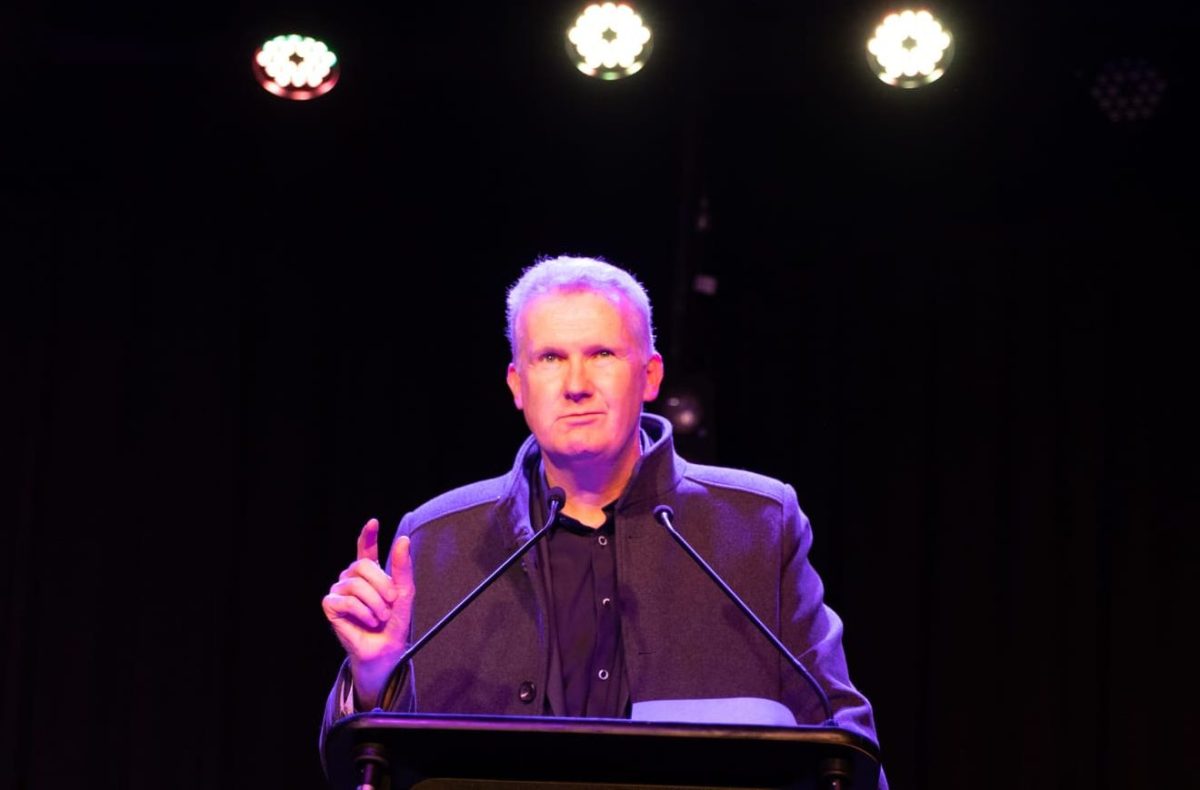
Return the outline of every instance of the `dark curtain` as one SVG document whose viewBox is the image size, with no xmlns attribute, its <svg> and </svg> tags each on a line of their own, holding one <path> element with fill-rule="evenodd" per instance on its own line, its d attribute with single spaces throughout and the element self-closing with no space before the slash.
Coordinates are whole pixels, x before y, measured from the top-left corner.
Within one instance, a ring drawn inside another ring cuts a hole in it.
<svg viewBox="0 0 1200 790">
<path fill-rule="evenodd" d="M 3 392 L 0 416 L 0 636 L 0 788 L 324 787 L 316 749 L 317 723 L 341 653 L 320 612 L 320 598 L 351 557 L 358 527 L 373 515 L 390 531 L 407 509 L 451 486 L 504 471 L 526 430 L 504 387 L 503 290 L 538 253 L 600 254 L 635 270 L 654 297 L 669 385 L 692 386 L 705 406 L 707 434 L 679 438 L 696 459 L 749 468 L 792 481 L 815 527 L 814 561 L 844 622 L 852 677 L 875 704 L 886 766 L 894 788 L 1146 788 L 1195 786 L 1200 777 L 1189 752 L 1199 732 L 1191 641 L 1197 598 L 1196 330 L 1194 94 L 1181 67 L 1157 124 L 1115 128 L 1092 108 L 1083 78 L 999 81 L 993 94 L 952 87 L 906 102 L 880 85 L 845 98 L 850 76 L 787 94 L 780 71 L 744 88 L 742 64 L 709 96 L 688 87 L 722 70 L 660 50 L 663 74 L 618 93 L 562 73 L 532 91 L 524 81 L 556 53 L 526 53 L 513 72 L 425 79 L 435 68 L 417 57 L 403 100 L 377 100 L 388 79 L 363 73 L 307 108 L 274 101 L 231 68 L 164 70 L 111 62 L 74 93 L 50 93 L 79 67 L 42 64 L 15 93 L 3 139 Z M 699 32 L 723 46 L 715 11 Z M 810 32 L 809 60 L 835 45 Z M 715 277 L 714 295 L 693 289 L 695 275 Z M 503 15 L 500 32 L 520 30 L 516 15 Z M 961 66 L 979 77 L 982 56 Z"/>
</svg>

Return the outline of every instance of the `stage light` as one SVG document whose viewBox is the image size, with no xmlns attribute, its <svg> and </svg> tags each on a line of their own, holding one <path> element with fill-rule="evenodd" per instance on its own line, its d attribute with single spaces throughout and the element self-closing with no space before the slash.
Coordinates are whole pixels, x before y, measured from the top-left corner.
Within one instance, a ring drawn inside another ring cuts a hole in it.
<svg viewBox="0 0 1200 790">
<path fill-rule="evenodd" d="M 322 42 L 311 37 L 293 34 L 278 36 L 265 42 L 254 54 L 253 67 L 260 85 L 274 95 L 293 100 L 308 100 L 328 93 L 338 81 L 340 71 L 336 55 Z"/>
<path fill-rule="evenodd" d="M 629 4 L 606 3 L 589 5 L 580 15 L 566 34 L 567 51 L 578 69 L 585 75 L 605 80 L 615 80 L 635 74 L 642 69 L 652 49 L 652 33 Z"/>
<path fill-rule="evenodd" d="M 953 39 L 949 31 L 926 10 L 906 10 L 888 14 L 876 28 L 872 37 L 867 44 L 868 60 L 879 79 L 887 84 L 903 88 L 918 88 L 933 82 L 943 75 L 953 55 Z"/>
<path fill-rule="evenodd" d="M 1140 58 L 1121 58 L 1107 63 L 1099 70 L 1090 92 L 1101 110 L 1111 122 L 1118 123 L 1149 120 L 1157 108 L 1166 89 L 1166 81 L 1149 62 Z"/>
<path fill-rule="evenodd" d="M 702 431 L 703 427 L 704 409 L 700 397 L 691 391 L 681 390 L 670 394 L 665 399 L 665 416 L 670 420 L 677 434 L 688 435 Z"/>
</svg>

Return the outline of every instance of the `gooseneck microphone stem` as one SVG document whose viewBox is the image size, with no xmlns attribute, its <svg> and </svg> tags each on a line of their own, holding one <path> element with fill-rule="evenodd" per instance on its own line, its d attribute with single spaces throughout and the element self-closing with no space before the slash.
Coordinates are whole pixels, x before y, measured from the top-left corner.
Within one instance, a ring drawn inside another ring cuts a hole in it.
<svg viewBox="0 0 1200 790">
<path fill-rule="evenodd" d="M 404 652 L 397 663 L 396 667 L 402 667 L 428 642 L 507 570 L 520 559 L 555 525 L 560 511 L 565 501 L 565 496 L 561 488 L 554 488 L 548 495 L 548 513 L 545 525 L 523 544 L 423 635 Z"/>
<path fill-rule="evenodd" d="M 827 694 L 807 669 L 768 628 L 673 526 L 672 521 L 674 514 L 670 506 L 660 505 L 654 511 L 654 517 L 680 546 L 692 559 L 726 595 L 734 604 L 777 649 L 806 681 L 820 699 L 826 718 L 825 726 L 836 726 L 831 704 Z"/>
<path fill-rule="evenodd" d="M 547 505 L 548 515 L 544 526 L 497 567 L 464 598 L 448 612 L 421 637 L 406 649 L 393 668 L 383 689 L 383 705 L 388 708 L 392 695 L 391 690 L 411 658 L 508 569 L 521 558 L 556 524 L 559 513 L 565 502 L 565 494 L 561 488 L 555 487 L 547 495 Z M 356 752 L 355 763 L 357 777 L 356 790 L 379 790 L 388 786 L 387 777 L 389 770 L 387 756 L 378 744 L 366 744 Z"/>
</svg>

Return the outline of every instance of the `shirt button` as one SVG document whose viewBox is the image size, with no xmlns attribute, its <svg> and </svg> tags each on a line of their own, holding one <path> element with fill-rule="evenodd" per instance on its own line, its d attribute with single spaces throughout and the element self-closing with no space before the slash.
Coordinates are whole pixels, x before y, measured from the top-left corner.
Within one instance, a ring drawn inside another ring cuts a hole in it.
<svg viewBox="0 0 1200 790">
<path fill-rule="evenodd" d="M 600 669 L 598 674 L 599 679 L 603 681 L 609 679 L 609 672 L 605 669 Z"/>
<path fill-rule="evenodd" d="M 608 540 L 606 536 L 602 535 L 598 537 L 598 541 L 599 545 L 604 546 L 608 545 Z"/>
<path fill-rule="evenodd" d="M 610 597 L 604 597 L 601 602 L 603 607 L 607 607 L 611 606 L 612 600 Z"/>
<path fill-rule="evenodd" d="M 518 692 L 519 699 L 522 703 L 529 704 L 533 702 L 536 695 L 536 687 L 534 683 L 530 681 L 521 682 Z"/>
</svg>

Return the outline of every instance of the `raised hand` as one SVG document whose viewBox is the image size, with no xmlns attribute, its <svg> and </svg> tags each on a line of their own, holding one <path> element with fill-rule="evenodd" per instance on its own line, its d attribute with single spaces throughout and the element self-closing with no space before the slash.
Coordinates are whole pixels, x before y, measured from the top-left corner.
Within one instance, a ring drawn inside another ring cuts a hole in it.
<svg viewBox="0 0 1200 790">
<path fill-rule="evenodd" d="M 372 517 L 363 527 L 358 538 L 356 560 L 342 572 L 323 600 L 323 609 L 336 635 L 348 654 L 360 706 L 373 705 L 407 644 L 414 589 L 408 536 L 398 537 L 393 543 L 385 569 L 378 561 L 379 522 Z"/>
</svg>

